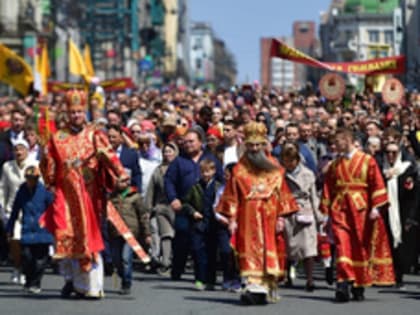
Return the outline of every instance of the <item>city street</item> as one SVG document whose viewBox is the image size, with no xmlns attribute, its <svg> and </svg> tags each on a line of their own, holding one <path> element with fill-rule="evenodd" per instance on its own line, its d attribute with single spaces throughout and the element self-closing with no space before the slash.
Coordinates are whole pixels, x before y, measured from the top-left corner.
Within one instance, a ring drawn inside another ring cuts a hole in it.
<svg viewBox="0 0 420 315">
<path fill-rule="evenodd" d="M 367 290 L 365 302 L 353 302 L 345 304 L 336 304 L 332 299 L 334 292 L 332 287 L 328 287 L 323 280 L 317 280 L 318 288 L 314 293 L 308 293 L 303 290 L 304 280 L 299 278 L 296 282 L 296 287 L 291 289 L 281 288 L 281 299 L 280 303 L 264 306 L 252 307 L 240 305 L 238 295 L 219 291 L 210 292 L 206 291 L 202 292 L 195 291 L 190 276 L 187 276 L 185 281 L 179 281 L 175 282 L 157 275 L 153 275 L 136 272 L 135 279 L 131 296 L 120 296 L 114 286 L 112 277 L 107 277 L 105 286 L 106 294 L 105 299 L 97 301 L 75 300 L 64 300 L 59 297 L 59 292 L 63 282 L 62 277 L 49 273 L 44 277 L 43 286 L 43 292 L 38 296 L 28 295 L 22 292 L 21 287 L 10 284 L 10 267 L 0 267 L 0 296 L 1 314 L 28 314 L 32 315 L 67 314 L 168 314 L 186 314 L 190 315 L 213 314 L 318 314 L 378 314 L 385 315 L 408 314 L 412 315 L 419 306 L 420 296 L 420 276 L 407 276 L 407 291 L 399 291 L 389 288 L 372 288 Z"/>
</svg>

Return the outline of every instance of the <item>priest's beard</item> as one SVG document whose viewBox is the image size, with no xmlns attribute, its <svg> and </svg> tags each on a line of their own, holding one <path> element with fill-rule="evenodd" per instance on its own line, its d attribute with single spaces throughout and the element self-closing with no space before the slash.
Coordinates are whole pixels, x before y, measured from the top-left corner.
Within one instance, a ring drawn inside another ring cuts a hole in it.
<svg viewBox="0 0 420 315">
<path fill-rule="evenodd" d="M 249 162 L 255 167 L 261 170 L 270 171 L 277 169 L 278 169 L 278 166 L 271 161 L 269 159 L 263 150 L 258 151 L 254 153 L 255 152 L 246 152 L 246 155 Z"/>
</svg>

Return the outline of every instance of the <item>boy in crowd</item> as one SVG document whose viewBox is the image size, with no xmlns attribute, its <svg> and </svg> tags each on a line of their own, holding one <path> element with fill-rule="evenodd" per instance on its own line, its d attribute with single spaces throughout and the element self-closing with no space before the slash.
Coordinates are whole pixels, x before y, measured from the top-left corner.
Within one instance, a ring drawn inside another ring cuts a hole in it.
<svg viewBox="0 0 420 315">
<path fill-rule="evenodd" d="M 212 207 L 215 199 L 216 193 L 221 184 L 215 180 L 216 168 L 215 162 L 209 159 L 205 159 L 200 162 L 200 179 L 190 190 L 187 194 L 183 204 L 184 209 L 188 214 L 193 222 L 192 226 L 191 237 L 192 243 L 191 247 L 194 261 L 195 284 L 196 290 L 213 290 L 216 280 L 216 258 L 217 242 L 216 231 L 217 231 L 215 215 Z"/>
<path fill-rule="evenodd" d="M 53 196 L 39 180 L 40 173 L 38 167 L 34 166 L 30 166 L 24 171 L 25 181 L 20 187 L 17 193 L 12 209 L 11 217 L 8 222 L 7 229 L 9 237 L 13 237 L 14 225 L 21 212 L 22 216 L 21 244 L 22 254 L 22 269 L 26 279 L 24 287 L 24 291 L 32 294 L 39 294 L 41 291 L 41 280 L 49 258 L 49 247 L 53 242 L 53 237 L 48 231 L 40 227 L 38 222 L 40 217 L 47 208 L 53 202 Z"/>
<path fill-rule="evenodd" d="M 145 207 L 141 196 L 135 187 L 130 187 L 130 176 L 117 183 L 117 190 L 110 196 L 110 200 L 134 236 L 140 236 L 140 240 L 144 240 L 147 245 L 151 244 L 151 239 L 149 225 L 149 213 Z M 123 295 L 128 295 L 131 293 L 132 277 L 132 269 L 133 251 L 123 238 L 110 223 L 109 226 L 109 232 L 111 252 L 113 263 L 121 280 L 121 289 L 119 293 Z"/>
</svg>

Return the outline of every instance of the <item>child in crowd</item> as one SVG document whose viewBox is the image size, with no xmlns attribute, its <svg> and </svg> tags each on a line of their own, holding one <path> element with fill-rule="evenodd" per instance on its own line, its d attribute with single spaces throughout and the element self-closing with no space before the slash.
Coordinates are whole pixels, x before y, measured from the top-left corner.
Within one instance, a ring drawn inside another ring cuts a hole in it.
<svg viewBox="0 0 420 315">
<path fill-rule="evenodd" d="M 231 235 L 228 229 L 228 218 L 218 213 L 215 213 L 217 224 L 217 241 L 223 273 L 223 282 L 222 286 L 223 290 L 238 292 L 241 288 L 241 284 L 237 268 L 235 256 L 231 246 L 231 239 L 235 237 Z M 224 173 L 224 178 L 226 183 L 230 179 L 233 169 L 236 163 L 230 163 L 225 166 Z M 225 188 L 225 185 L 221 185 L 216 193 L 216 196 L 214 204 L 214 208 L 216 208 Z"/>
<path fill-rule="evenodd" d="M 130 187 L 130 177 L 128 177 L 117 183 L 117 190 L 110 196 L 110 200 L 134 236 L 139 236 L 140 240 L 144 240 L 147 245 L 150 245 L 151 239 L 149 225 L 149 213 L 145 207 L 141 196 L 135 187 Z M 123 238 L 110 223 L 109 226 L 109 233 L 111 253 L 114 266 L 117 268 L 118 276 L 122 279 L 120 294 L 127 295 L 131 293 L 132 277 L 132 269 L 133 251 Z"/>
<path fill-rule="evenodd" d="M 41 280 L 49 258 L 49 247 L 53 242 L 53 237 L 48 231 L 40 227 L 38 221 L 40 217 L 43 213 L 53 201 L 53 196 L 51 192 L 47 191 L 45 187 L 39 180 L 40 172 L 36 166 L 30 166 L 24 171 L 25 181 L 20 187 L 17 193 L 12 209 L 11 217 L 8 222 L 7 229 L 9 237 L 13 237 L 14 225 L 21 212 L 22 216 L 22 226 L 20 243 L 22 252 L 22 269 L 26 279 L 23 291 L 34 294 L 39 294 L 41 291 Z"/>
<path fill-rule="evenodd" d="M 216 261 L 217 239 L 217 223 L 212 206 L 213 206 L 216 194 L 221 184 L 215 180 L 216 168 L 215 162 L 209 159 L 205 159 L 200 162 L 200 180 L 189 190 L 183 203 L 184 210 L 190 215 L 192 221 L 191 246 L 194 262 L 195 284 L 196 290 L 213 290 L 216 280 Z"/>
</svg>

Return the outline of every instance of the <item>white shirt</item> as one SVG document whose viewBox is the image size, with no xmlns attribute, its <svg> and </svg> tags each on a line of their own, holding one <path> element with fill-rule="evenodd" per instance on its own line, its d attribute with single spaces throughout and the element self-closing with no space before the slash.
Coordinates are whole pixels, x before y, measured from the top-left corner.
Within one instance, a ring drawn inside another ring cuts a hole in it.
<svg viewBox="0 0 420 315">
<path fill-rule="evenodd" d="M 10 140 L 13 145 L 16 140 L 24 140 L 24 132 L 22 131 L 18 133 L 17 133 L 12 130 L 10 130 Z"/>
<path fill-rule="evenodd" d="M 237 145 L 233 145 L 225 148 L 223 158 L 223 167 L 224 167 L 229 164 L 238 162 L 239 159 L 238 154 L 238 149 Z"/>
<path fill-rule="evenodd" d="M 350 152 L 348 153 L 344 153 L 342 156 L 347 159 L 349 160 L 352 159 L 352 158 L 357 151 L 359 149 L 355 148 Z"/>
<path fill-rule="evenodd" d="M 121 144 L 120 147 L 119 145 L 116 151 L 116 155 L 118 156 L 119 160 L 122 152 L 122 150 L 123 148 Z"/>
<path fill-rule="evenodd" d="M 142 174 L 142 192 L 141 194 L 144 199 L 147 191 L 147 189 L 148 185 L 155 170 L 160 164 L 160 163 L 154 160 L 150 160 L 139 157 L 139 162 Z"/>
</svg>

